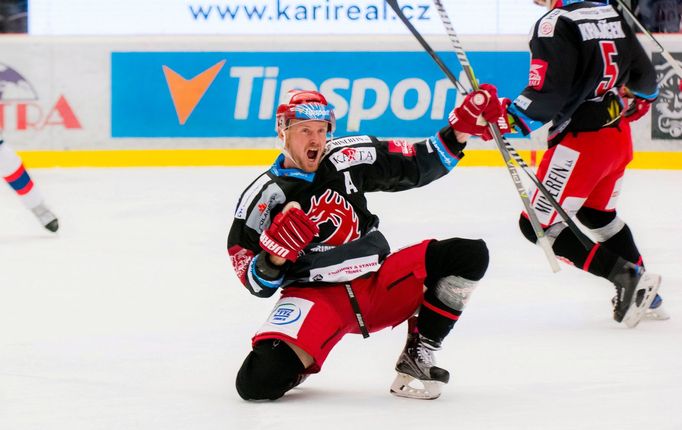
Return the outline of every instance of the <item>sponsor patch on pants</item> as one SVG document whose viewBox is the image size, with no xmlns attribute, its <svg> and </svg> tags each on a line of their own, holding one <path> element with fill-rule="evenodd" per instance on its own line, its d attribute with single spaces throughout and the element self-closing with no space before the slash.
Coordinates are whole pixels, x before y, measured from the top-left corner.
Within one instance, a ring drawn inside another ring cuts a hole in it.
<svg viewBox="0 0 682 430">
<path fill-rule="evenodd" d="M 542 182 L 549 193 L 557 202 L 561 202 L 563 195 L 579 157 L 580 153 L 570 148 L 558 144 L 550 161 L 548 169 Z M 544 225 L 552 225 L 556 216 L 556 212 L 547 198 L 543 195 L 534 187 L 533 197 L 531 198 L 532 205 L 536 212 L 539 221 Z"/>
<path fill-rule="evenodd" d="M 314 303 L 305 299 L 293 297 L 286 297 L 279 300 L 265 322 L 256 334 L 275 332 L 284 334 L 293 338 L 297 338 L 300 330 Z"/>
</svg>

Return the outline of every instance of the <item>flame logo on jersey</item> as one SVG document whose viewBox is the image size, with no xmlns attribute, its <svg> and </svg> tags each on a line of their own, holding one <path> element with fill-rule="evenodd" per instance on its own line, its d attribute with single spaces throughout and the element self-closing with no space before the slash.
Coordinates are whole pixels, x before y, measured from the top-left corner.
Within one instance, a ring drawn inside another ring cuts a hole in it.
<svg viewBox="0 0 682 430">
<path fill-rule="evenodd" d="M 544 85 L 546 74 L 548 67 L 548 63 L 540 59 L 532 59 L 529 72 L 529 81 L 528 85 L 536 90 L 541 90 Z"/>
<path fill-rule="evenodd" d="M 310 218 L 318 227 L 320 231 L 319 237 L 322 238 L 321 243 L 336 246 L 344 244 L 356 239 L 360 238 L 359 222 L 358 217 L 350 203 L 346 201 L 344 197 L 337 192 L 328 189 L 321 197 L 312 196 L 310 208 L 306 213 Z"/>
</svg>

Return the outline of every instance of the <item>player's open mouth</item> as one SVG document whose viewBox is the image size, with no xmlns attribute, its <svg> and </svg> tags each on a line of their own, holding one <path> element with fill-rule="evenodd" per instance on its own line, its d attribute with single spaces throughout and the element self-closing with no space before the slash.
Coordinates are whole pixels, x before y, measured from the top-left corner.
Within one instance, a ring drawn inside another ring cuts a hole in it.
<svg viewBox="0 0 682 430">
<path fill-rule="evenodd" d="M 317 158 L 319 151 L 320 150 L 314 149 L 309 149 L 306 154 L 308 159 L 311 161 L 315 161 Z"/>
</svg>

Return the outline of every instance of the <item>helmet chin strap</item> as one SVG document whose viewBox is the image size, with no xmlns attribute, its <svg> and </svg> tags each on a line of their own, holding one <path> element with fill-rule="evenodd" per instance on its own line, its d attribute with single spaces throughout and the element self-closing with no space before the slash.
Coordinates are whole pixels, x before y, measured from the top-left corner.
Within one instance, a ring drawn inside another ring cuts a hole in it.
<svg viewBox="0 0 682 430">
<path fill-rule="evenodd" d="M 286 147 L 286 131 L 289 127 L 287 126 L 286 128 L 282 129 L 282 139 L 277 138 L 277 146 L 285 156 L 287 158 L 293 162 L 293 163 L 298 169 L 303 170 L 291 154 Z"/>
</svg>

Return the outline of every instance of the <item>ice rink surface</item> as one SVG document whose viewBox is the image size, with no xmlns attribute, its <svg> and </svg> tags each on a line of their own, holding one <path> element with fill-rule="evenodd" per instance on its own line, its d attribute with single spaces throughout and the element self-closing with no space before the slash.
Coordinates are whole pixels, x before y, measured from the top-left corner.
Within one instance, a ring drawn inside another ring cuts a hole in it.
<svg viewBox="0 0 682 430">
<path fill-rule="evenodd" d="M 423 401 L 395 398 L 388 393 L 395 361 L 405 342 L 405 325 L 374 334 L 367 340 L 350 335 L 335 348 L 322 371 L 277 402 L 249 403 L 240 400 L 234 388 L 234 377 L 250 346 L 250 337 L 266 318 L 276 300 L 252 297 L 237 281 L 226 254 L 226 236 L 238 195 L 263 168 L 44 169 L 32 173 L 62 223 L 58 236 L 43 230 L 4 184 L 0 190 L 0 430 L 349 429 L 615 429 L 682 429 L 682 281 L 681 256 L 682 171 L 628 171 L 618 213 L 631 225 L 649 270 L 663 275 L 662 293 L 671 321 L 642 323 L 631 331 L 611 321 L 611 284 L 564 265 L 560 273 L 552 274 L 542 252 L 524 240 L 515 226 L 521 205 L 505 168 L 460 168 L 426 188 L 395 194 L 369 194 L 370 207 L 382 217 L 382 228 L 394 249 L 427 238 L 465 237 L 486 239 L 491 252 L 491 266 L 438 357 L 438 363 L 452 372 L 451 381 L 438 401 Z"/>
</svg>

